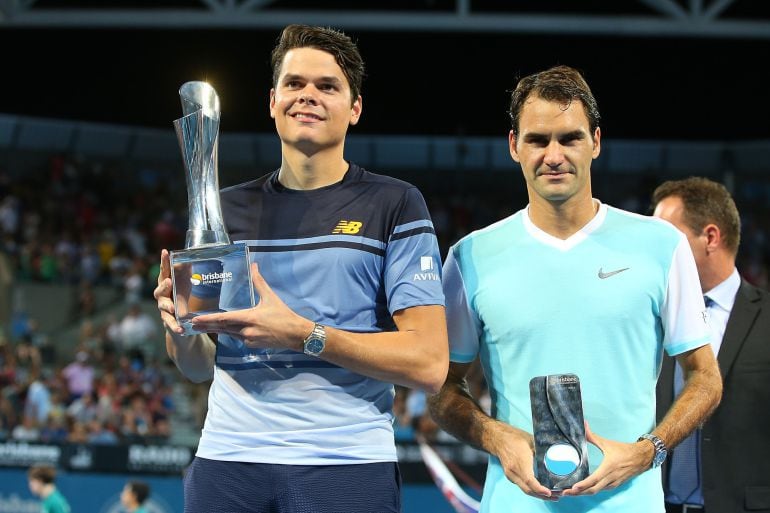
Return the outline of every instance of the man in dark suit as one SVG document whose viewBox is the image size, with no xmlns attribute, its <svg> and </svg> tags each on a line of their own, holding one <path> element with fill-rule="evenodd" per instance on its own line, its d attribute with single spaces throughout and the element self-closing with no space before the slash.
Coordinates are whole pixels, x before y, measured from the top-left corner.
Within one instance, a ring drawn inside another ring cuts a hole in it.
<svg viewBox="0 0 770 513">
<path fill-rule="evenodd" d="M 674 450 L 663 473 L 667 513 L 688 512 L 729 513 L 770 511 L 770 293 L 751 285 L 741 278 L 734 264 L 740 239 L 740 219 L 734 201 L 724 186 L 703 177 L 664 182 L 653 193 L 654 215 L 669 221 L 685 233 L 693 250 L 714 336 L 712 344 L 716 353 L 724 383 L 721 404 L 705 424 Z M 681 384 L 681 369 L 677 369 L 673 359 L 665 357 L 657 388 L 657 409 L 659 421 L 669 408 Z"/>
</svg>

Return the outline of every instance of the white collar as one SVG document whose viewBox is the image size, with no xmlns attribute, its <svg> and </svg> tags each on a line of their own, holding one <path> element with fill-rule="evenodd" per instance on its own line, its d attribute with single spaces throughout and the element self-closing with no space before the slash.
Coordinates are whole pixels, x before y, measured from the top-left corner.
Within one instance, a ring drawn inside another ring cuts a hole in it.
<svg viewBox="0 0 770 513">
<path fill-rule="evenodd" d="M 591 200 L 598 206 L 596 213 L 590 221 L 576 232 L 566 239 L 562 240 L 542 230 L 533 223 L 529 215 L 529 204 L 522 212 L 522 218 L 524 227 L 529 234 L 536 239 L 541 242 L 562 251 L 567 251 L 576 246 L 602 225 L 607 213 L 607 206 L 595 198 Z"/>
<path fill-rule="evenodd" d="M 740 275 L 735 267 L 729 277 L 704 294 L 704 295 L 708 296 L 716 305 L 730 313 L 734 304 L 737 293 L 741 283 Z"/>
</svg>

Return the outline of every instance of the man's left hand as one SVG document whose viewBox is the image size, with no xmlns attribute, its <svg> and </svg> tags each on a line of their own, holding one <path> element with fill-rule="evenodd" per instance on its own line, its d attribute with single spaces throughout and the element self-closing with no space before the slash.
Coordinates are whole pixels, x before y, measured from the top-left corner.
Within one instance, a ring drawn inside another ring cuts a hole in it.
<svg viewBox="0 0 770 513">
<path fill-rule="evenodd" d="M 288 349 L 301 352 L 303 340 L 313 329 L 313 323 L 293 312 L 269 286 L 259 271 L 256 263 L 251 263 L 251 275 L 255 292 L 259 297 L 259 302 L 255 307 L 236 311 L 202 315 L 196 317 L 191 321 L 196 330 L 207 333 L 225 334 L 241 340 L 249 347 Z"/>
<path fill-rule="evenodd" d="M 642 473 L 650 468 L 654 451 L 651 444 L 638 442 L 632 443 L 623 443 L 603 438 L 593 433 L 586 422 L 586 437 L 588 442 L 598 447 L 603 453 L 603 461 L 595 471 L 585 479 L 577 483 L 563 492 L 562 496 L 593 495 L 603 490 L 614 489 L 633 477 Z"/>
</svg>

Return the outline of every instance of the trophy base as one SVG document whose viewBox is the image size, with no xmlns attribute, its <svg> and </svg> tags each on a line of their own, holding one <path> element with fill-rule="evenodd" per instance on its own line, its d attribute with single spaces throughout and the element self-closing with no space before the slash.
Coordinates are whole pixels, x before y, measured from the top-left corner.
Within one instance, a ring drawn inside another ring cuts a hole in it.
<svg viewBox="0 0 770 513">
<path fill-rule="evenodd" d="M 193 328 L 192 321 L 197 316 L 215 313 L 221 313 L 227 311 L 220 309 L 213 309 L 215 310 L 201 311 L 191 312 L 183 317 L 178 317 L 177 320 L 178 324 L 184 329 L 183 337 L 184 336 L 199 334 L 205 333 L 198 331 Z"/>
<path fill-rule="evenodd" d="M 226 312 L 252 308 L 256 303 L 251 281 L 249 253 L 248 247 L 243 243 L 232 244 L 213 245 L 170 252 L 171 272 L 173 287 L 173 296 L 177 321 L 184 330 L 183 335 L 193 335 L 203 333 L 194 329 L 191 320 L 203 314 Z"/>
</svg>

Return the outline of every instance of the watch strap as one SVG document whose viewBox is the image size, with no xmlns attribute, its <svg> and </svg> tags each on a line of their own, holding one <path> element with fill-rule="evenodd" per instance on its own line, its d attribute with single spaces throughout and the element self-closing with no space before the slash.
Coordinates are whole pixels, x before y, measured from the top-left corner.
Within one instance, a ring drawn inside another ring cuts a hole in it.
<svg viewBox="0 0 770 513">
<path fill-rule="evenodd" d="M 657 436 L 651 433 L 647 433 L 640 436 L 637 441 L 648 440 L 654 445 L 654 455 L 651 464 L 651 468 L 659 467 L 665 459 L 668 451 L 664 442 Z"/>
</svg>

